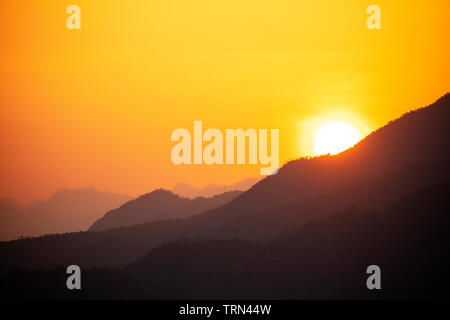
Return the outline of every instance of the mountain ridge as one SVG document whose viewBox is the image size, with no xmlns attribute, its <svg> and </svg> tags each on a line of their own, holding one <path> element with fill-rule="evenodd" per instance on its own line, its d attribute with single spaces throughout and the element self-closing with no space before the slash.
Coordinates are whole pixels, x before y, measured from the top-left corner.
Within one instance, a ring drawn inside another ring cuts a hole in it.
<svg viewBox="0 0 450 320">
<path fill-rule="evenodd" d="M 95 222 L 91 226 L 87 231 L 101 231 L 125 226 L 129 226 L 161 220 L 188 217 L 222 205 L 240 195 L 242 191 L 230 191 L 208 198 L 202 197 L 198 197 L 191 199 L 179 196 L 168 190 L 160 189 L 155 190 L 129 201 L 118 208 L 109 211 Z"/>
<path fill-rule="evenodd" d="M 81 231 L 85 230 L 99 217 L 105 212 L 122 204 L 132 198 L 127 195 L 99 191 L 92 187 L 77 189 L 59 189 L 46 200 L 36 201 L 25 207 L 18 206 L 12 199 L 7 202 L 2 201 L 0 212 L 0 240 L 10 240 L 21 237 L 34 237 L 52 233 L 59 233 Z"/>
<path fill-rule="evenodd" d="M 338 212 L 320 221 L 306 223 L 301 228 L 285 232 L 269 242 L 253 242 L 234 239 L 196 241 L 184 239 L 169 242 L 161 245 L 120 269 L 83 269 L 83 279 L 84 289 L 75 294 L 59 284 L 64 281 L 65 271 L 63 267 L 50 270 L 14 271 L 6 275 L 0 275 L 0 284 L 7 290 L 2 290 L 0 296 L 6 298 L 99 299 L 297 299 L 404 299 L 443 298 L 449 296 L 447 288 L 450 283 L 450 277 L 446 271 L 450 266 L 449 261 L 443 257 L 450 253 L 449 229 L 450 225 L 450 201 L 447 196 L 450 189 L 450 181 L 446 181 L 415 192 L 401 199 L 391 206 L 379 211 L 369 212 L 353 208 Z M 366 290 L 367 266 L 377 264 L 382 269 L 382 290 Z"/>
<path fill-rule="evenodd" d="M 255 184 L 263 178 L 261 177 L 250 177 L 232 184 L 217 184 L 211 183 L 203 187 L 197 188 L 185 183 L 178 183 L 171 189 L 174 193 L 184 197 L 193 198 L 202 196 L 205 197 L 209 197 L 223 193 L 229 191 L 237 190 L 238 191 L 245 191 L 252 187 Z"/>
<path fill-rule="evenodd" d="M 6 271 L 16 267 L 25 268 L 48 268 L 69 263 L 75 259 L 86 267 L 120 267 L 144 255 L 150 250 L 164 243 L 178 239 L 206 240 L 219 239 L 269 240 L 284 232 L 301 227 L 310 220 L 323 219 L 337 211 L 352 207 L 365 211 L 372 212 L 385 208 L 411 193 L 437 183 L 450 179 L 448 164 L 450 160 L 450 128 L 447 123 L 450 118 L 450 95 L 447 94 L 432 105 L 409 113 L 373 133 L 352 148 L 338 155 L 294 160 L 284 165 L 277 174 L 264 179 L 247 191 L 224 205 L 190 217 L 149 223 L 131 227 L 123 227 L 106 231 L 47 236 L 37 239 L 0 243 L 0 255 L 4 259 L 0 265 L 0 271 Z M 55 254 L 50 257 L 45 253 L 50 246 Z"/>
</svg>

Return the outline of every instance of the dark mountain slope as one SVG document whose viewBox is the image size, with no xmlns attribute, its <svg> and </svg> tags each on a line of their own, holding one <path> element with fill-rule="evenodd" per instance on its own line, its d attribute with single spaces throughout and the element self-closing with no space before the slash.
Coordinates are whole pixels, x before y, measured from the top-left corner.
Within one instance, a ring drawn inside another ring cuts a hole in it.
<svg viewBox="0 0 450 320">
<path fill-rule="evenodd" d="M 153 249 L 150 253 L 118 271 L 100 270 L 85 270 L 82 292 L 71 292 L 64 288 L 65 272 L 63 268 L 47 271 L 22 272 L 18 271 L 0 277 L 3 294 L 10 298 L 137 298 L 160 299 L 260 299 L 367 298 L 371 299 L 448 298 L 450 260 L 446 257 L 450 254 L 450 201 L 447 196 L 450 190 L 450 182 L 436 185 L 408 196 L 386 209 L 376 212 L 366 212 L 354 209 L 335 214 L 321 221 L 308 223 L 298 230 L 286 233 L 267 243 L 254 243 L 237 240 L 181 241 L 172 242 Z M 381 266 L 381 291 L 369 291 L 366 287 L 366 268 L 373 264 Z"/>
<path fill-rule="evenodd" d="M 450 283 L 450 277 L 446 272 L 450 266 L 450 260 L 446 258 L 450 253 L 450 200 L 447 196 L 450 191 L 450 182 L 436 185 L 406 197 L 395 204 L 379 212 L 366 212 L 355 209 L 347 210 L 318 222 L 310 222 L 297 231 L 289 232 L 266 244 L 247 243 L 235 240 L 192 242 L 178 242 L 159 247 L 145 257 L 126 267 L 122 272 L 129 277 L 141 280 L 150 291 L 140 293 L 147 297 L 180 298 L 270 298 L 280 299 L 343 298 L 437 298 L 450 297 L 446 289 Z M 366 289 L 366 268 L 373 264 L 380 265 L 382 272 L 382 291 L 374 292 Z"/>
<path fill-rule="evenodd" d="M 241 191 L 232 191 L 228 192 L 208 198 L 198 197 L 193 199 L 183 198 L 163 189 L 159 189 L 128 202 L 116 209 L 109 211 L 89 228 L 89 231 L 100 231 L 125 226 L 129 226 L 161 220 L 186 217 L 211 209 L 218 207 L 230 201 L 234 198 L 242 193 Z"/>
<path fill-rule="evenodd" d="M 437 176 L 449 176 L 448 164 L 450 159 L 450 150 L 447 146 L 450 142 L 450 94 L 447 94 L 430 106 L 410 112 L 374 132 L 352 148 L 332 157 L 327 156 L 310 159 L 301 159 L 292 161 L 283 166 L 277 174 L 261 181 L 240 197 L 231 202 L 228 206 L 233 211 L 258 211 L 262 209 L 295 203 L 305 200 L 320 193 L 328 192 L 344 186 L 354 186 L 364 183 L 372 183 L 379 188 L 374 194 L 379 194 L 378 198 L 366 197 L 361 202 L 363 206 L 369 200 L 368 204 L 382 207 L 386 204 L 379 202 L 384 200 L 385 196 L 391 193 L 395 195 L 399 192 L 408 193 L 412 182 L 417 183 L 422 182 L 422 187 L 436 180 Z M 403 184 L 403 180 L 392 180 L 399 175 L 408 176 L 412 174 L 409 181 Z M 426 172 L 416 171 L 426 169 Z M 386 190 L 379 195 L 380 190 Z"/>
<path fill-rule="evenodd" d="M 121 266 L 143 255 L 151 249 L 165 242 L 181 238 L 202 239 L 229 239 L 233 238 L 267 240 L 284 231 L 301 227 L 307 220 L 318 220 L 338 211 L 354 206 L 361 210 L 371 212 L 387 206 L 407 195 L 430 185 L 450 180 L 449 161 L 450 125 L 450 95 L 447 94 L 430 107 L 409 113 L 373 133 L 353 148 L 338 155 L 296 160 L 284 165 L 276 175 L 266 178 L 244 193 L 223 206 L 189 218 L 170 220 L 100 232 L 92 232 L 50 236 L 37 239 L 0 243 L 1 269 L 7 270 L 13 267 L 32 268 L 49 268 L 76 262 L 84 267 L 100 267 Z"/>
</svg>

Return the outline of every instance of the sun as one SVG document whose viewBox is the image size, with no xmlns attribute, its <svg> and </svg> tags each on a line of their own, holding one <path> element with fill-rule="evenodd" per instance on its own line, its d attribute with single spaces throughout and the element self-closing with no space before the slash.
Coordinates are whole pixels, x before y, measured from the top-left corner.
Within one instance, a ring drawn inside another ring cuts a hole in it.
<svg viewBox="0 0 450 320">
<path fill-rule="evenodd" d="M 335 155 L 351 147 L 357 143 L 371 132 L 371 127 L 361 115 L 343 110 L 343 108 L 334 107 L 326 112 L 322 112 L 299 123 L 300 127 L 299 144 L 301 157 L 312 157 L 327 154 Z"/>
<path fill-rule="evenodd" d="M 356 127 L 347 122 L 339 120 L 332 120 L 334 121 L 329 121 L 319 124 L 316 130 L 314 138 L 314 153 L 317 155 L 330 154 L 332 155 L 337 154 L 351 147 L 357 143 L 362 139 L 362 135 Z"/>
</svg>

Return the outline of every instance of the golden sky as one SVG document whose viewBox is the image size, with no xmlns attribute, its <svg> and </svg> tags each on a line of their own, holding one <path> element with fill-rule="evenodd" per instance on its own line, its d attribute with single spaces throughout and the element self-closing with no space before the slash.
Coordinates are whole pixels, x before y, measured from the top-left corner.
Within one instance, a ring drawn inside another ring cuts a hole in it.
<svg viewBox="0 0 450 320">
<path fill-rule="evenodd" d="M 22 202 L 46 198 L 58 188 L 76 188 L 95 185 L 98 189 L 135 195 L 160 187 L 169 188 L 178 182 L 187 182 L 195 186 L 211 183 L 228 183 L 259 174 L 260 165 L 175 166 L 171 161 L 170 152 L 174 144 L 170 139 L 171 132 L 179 127 L 193 130 L 193 120 L 202 120 L 204 128 L 275 128 L 280 130 L 280 163 L 311 153 L 312 143 L 305 124 L 324 115 L 341 114 L 356 118 L 370 131 L 412 109 L 431 103 L 450 89 L 449 37 L 450 23 L 448 17 L 450 2 L 446 0 L 413 1 L 301 0 L 214 0 L 52 1 L 48 0 L 30 1 L 0 1 L 1 60 L 0 66 L 0 197 L 13 197 Z M 81 30 L 68 30 L 66 8 L 74 3 L 81 8 Z M 381 8 L 381 30 L 368 30 L 366 8 L 373 3 Z"/>
</svg>

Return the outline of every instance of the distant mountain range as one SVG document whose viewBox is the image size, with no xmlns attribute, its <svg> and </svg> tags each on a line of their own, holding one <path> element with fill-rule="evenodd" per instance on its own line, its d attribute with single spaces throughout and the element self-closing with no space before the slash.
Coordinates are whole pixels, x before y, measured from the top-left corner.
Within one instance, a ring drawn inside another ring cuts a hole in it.
<svg viewBox="0 0 450 320">
<path fill-rule="evenodd" d="M 450 207 L 448 198 L 450 179 L 450 93 L 429 106 L 410 112 L 372 133 L 354 147 L 337 155 L 295 160 L 284 165 L 277 174 L 264 179 L 226 204 L 186 218 L 171 219 L 97 232 L 81 232 L 0 243 L 0 273 L 16 268 L 35 270 L 13 272 L 0 277 L 0 284 L 18 296 L 31 295 L 66 297 L 213 298 L 372 298 L 383 297 L 394 298 L 446 296 L 450 278 L 445 272 L 448 268 L 450 219 L 448 213 Z M 66 270 L 57 267 L 75 263 L 86 271 L 86 286 L 93 288 L 75 296 L 58 288 Z M 379 263 L 383 271 L 383 291 L 369 293 L 365 286 L 366 266 Z M 30 280 L 33 274 L 45 283 L 37 291 Z M 88 270 L 92 268 L 113 268 L 121 270 Z"/>
<path fill-rule="evenodd" d="M 15 271 L 5 276 L 0 276 L 1 298 L 102 299 L 314 299 L 391 299 L 448 298 L 449 273 L 450 261 L 446 258 L 450 252 L 450 201 L 448 197 L 450 190 L 450 182 L 437 184 L 410 195 L 381 211 L 369 212 L 354 208 L 340 212 L 320 221 L 308 223 L 302 227 L 283 234 L 268 242 L 252 242 L 235 239 L 195 241 L 179 240 L 162 245 L 136 261 L 119 270 L 96 269 L 83 271 L 83 289 L 78 292 L 69 291 L 63 286 L 65 271 L 63 267 L 50 270 L 32 271 Z M 366 268 L 373 264 L 380 266 L 382 273 L 382 290 L 366 290 Z"/>
<path fill-rule="evenodd" d="M 6 199 L 0 200 L 0 241 L 15 239 L 21 237 L 26 237 L 39 236 L 52 233 L 60 233 L 82 231 L 87 230 L 89 226 L 107 211 L 117 207 L 131 199 L 126 195 L 98 191 L 92 187 L 88 188 L 73 190 L 58 190 L 49 200 L 35 202 L 24 208 L 17 205 L 14 200 Z"/>
<path fill-rule="evenodd" d="M 223 193 L 209 198 L 199 197 L 193 199 L 183 198 L 167 190 L 159 189 L 128 202 L 119 207 L 108 212 L 94 223 L 89 229 L 89 231 L 100 231 L 125 226 L 129 226 L 161 220 L 186 217 L 198 214 L 204 211 L 218 207 L 230 201 L 242 193 L 242 191 L 232 191 Z"/>
<path fill-rule="evenodd" d="M 201 188 L 195 188 L 188 184 L 182 183 L 178 183 L 172 188 L 172 192 L 184 197 L 194 198 L 197 197 L 209 197 L 220 194 L 225 192 L 234 191 L 246 191 L 263 178 L 259 177 L 250 177 L 243 180 L 233 184 L 227 185 L 223 184 L 219 185 L 215 184 L 210 184 L 205 186 Z"/>
</svg>

